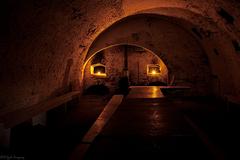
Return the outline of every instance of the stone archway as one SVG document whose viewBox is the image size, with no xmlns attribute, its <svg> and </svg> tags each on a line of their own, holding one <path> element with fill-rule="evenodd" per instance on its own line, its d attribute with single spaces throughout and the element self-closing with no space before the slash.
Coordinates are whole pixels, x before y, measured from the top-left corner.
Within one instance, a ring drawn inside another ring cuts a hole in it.
<svg viewBox="0 0 240 160">
<path fill-rule="evenodd" d="M 176 85 L 191 86 L 195 95 L 211 95 L 213 91 L 214 86 L 212 84 L 212 71 L 211 60 L 209 63 L 209 57 L 206 53 L 202 45 L 196 37 L 190 32 L 178 24 L 170 22 L 167 20 L 161 17 L 153 15 L 137 15 L 123 21 L 111 27 L 103 33 L 95 40 L 87 54 L 86 59 L 90 57 L 99 50 L 103 48 L 117 44 L 132 44 L 146 48 L 153 52 L 162 59 L 167 66 L 170 79 L 174 74 Z"/>
<path fill-rule="evenodd" d="M 149 85 L 153 84 L 158 85 L 167 85 L 169 81 L 168 74 L 168 69 L 166 64 L 154 53 L 148 49 L 142 47 L 137 45 L 131 44 L 117 44 L 115 45 L 109 46 L 98 51 L 91 56 L 85 63 L 83 71 L 83 75 L 84 87 L 86 88 L 92 85 L 100 84 L 104 84 L 113 91 L 117 86 L 118 81 L 124 74 L 125 67 L 125 63 L 127 63 L 127 68 L 129 81 L 130 85 Z M 91 66 L 94 66 L 94 63 L 100 63 L 106 66 L 106 77 L 98 75 L 94 75 L 90 73 Z M 158 67 L 160 72 L 153 74 L 149 73 L 149 65 L 154 65 Z M 95 59 L 98 58 L 98 60 Z"/>
</svg>

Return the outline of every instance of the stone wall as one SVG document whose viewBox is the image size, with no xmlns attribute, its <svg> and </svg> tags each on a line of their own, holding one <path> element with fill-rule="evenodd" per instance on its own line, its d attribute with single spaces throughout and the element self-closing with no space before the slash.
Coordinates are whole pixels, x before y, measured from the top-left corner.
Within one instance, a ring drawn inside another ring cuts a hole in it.
<svg viewBox="0 0 240 160">
<path fill-rule="evenodd" d="M 150 13 L 183 19 L 196 25 L 196 29 L 203 38 L 208 37 L 209 30 L 211 23 L 220 28 L 213 33 L 221 38 L 225 35 L 228 35 L 222 41 L 210 38 L 200 44 L 209 43 L 214 44 L 217 51 L 214 51 L 211 47 L 209 55 L 218 60 L 219 60 L 210 67 L 221 70 L 228 66 L 224 71 L 220 73 L 216 72 L 214 77 L 220 77 L 221 85 L 226 84 L 223 90 L 224 94 L 229 93 L 235 94 L 239 93 L 240 83 L 240 74 L 237 74 L 239 69 L 240 59 L 239 55 L 240 27 L 240 3 L 235 0 L 197 0 L 199 1 L 187 0 L 182 1 L 176 0 L 136 0 L 132 1 L 128 0 L 69 0 L 8 0 L 1 2 L 1 8 L 4 13 L 1 41 L 0 68 L 0 109 L 2 114 L 14 110 L 30 106 L 71 90 L 81 90 L 80 85 L 82 82 L 81 75 L 84 62 L 88 49 L 102 31 L 106 30 L 111 24 L 131 15 Z M 234 83 L 227 82 L 229 80 L 234 81 Z M 219 52 L 219 56 L 214 54 Z M 181 23 L 179 26 L 185 26 Z M 227 93 L 226 88 L 229 88 Z"/>
<path fill-rule="evenodd" d="M 107 30 L 97 39 L 90 50 L 89 54 L 94 52 L 99 49 L 116 44 L 121 44 L 123 43 L 139 45 L 152 51 L 163 60 L 167 67 L 169 72 L 169 77 L 171 80 L 174 76 L 174 85 L 186 86 L 190 86 L 193 91 L 192 95 L 212 95 L 214 91 L 212 83 L 214 83 L 212 77 L 212 68 L 213 64 L 210 64 L 208 56 L 203 48 L 197 39 L 190 33 L 185 29 L 181 27 L 176 23 L 173 23 L 165 19 L 160 18 L 155 16 L 148 16 L 142 15 L 140 16 L 135 16 L 118 23 Z M 226 81 L 224 85 L 229 86 L 230 81 Z M 222 71 L 221 68 L 217 68 L 218 70 Z"/>
<path fill-rule="evenodd" d="M 152 82 L 162 82 L 167 84 L 168 78 L 168 72 L 167 68 L 160 58 L 150 52 L 143 49 L 139 49 L 139 47 L 131 46 L 120 45 L 106 49 L 95 55 L 87 64 L 84 73 L 84 88 L 86 89 L 91 86 L 99 84 L 103 84 L 109 88 L 112 93 L 118 88 L 118 83 L 120 79 L 123 75 L 124 65 L 124 53 L 126 50 L 127 54 L 129 76 L 129 81 L 130 85 L 148 85 Z M 103 54 L 103 58 L 100 62 L 106 66 L 106 71 L 107 75 L 106 77 L 98 76 L 91 75 L 90 70 L 91 65 L 94 64 L 94 58 L 99 54 Z M 147 64 L 159 64 L 161 69 L 161 74 L 156 76 L 147 76 Z"/>
<path fill-rule="evenodd" d="M 134 47 L 132 48 L 128 48 L 128 61 L 129 77 L 130 85 L 148 85 L 154 82 L 161 82 L 167 84 L 168 82 L 168 71 L 167 67 L 161 59 L 152 53 L 149 53 L 151 52 L 145 50 L 143 51 L 139 50 L 135 50 L 136 48 Z M 147 73 L 147 65 L 149 65 L 150 64 L 157 64 L 159 65 L 161 70 L 161 74 L 160 75 L 152 76 L 148 76 Z"/>
</svg>

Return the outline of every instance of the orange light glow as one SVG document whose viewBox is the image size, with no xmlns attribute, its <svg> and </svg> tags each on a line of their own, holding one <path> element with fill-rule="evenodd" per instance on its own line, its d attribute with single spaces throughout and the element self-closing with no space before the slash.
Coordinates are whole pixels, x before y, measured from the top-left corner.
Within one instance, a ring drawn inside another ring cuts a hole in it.
<svg viewBox="0 0 240 160">
<path fill-rule="evenodd" d="M 95 76 L 97 76 L 103 78 L 107 76 L 107 74 L 106 73 L 102 73 L 102 72 L 98 70 L 97 72 L 94 72 L 94 67 L 100 66 L 105 67 L 104 65 L 100 64 L 93 64 L 95 65 L 91 65 L 90 69 L 90 73 Z"/>
<path fill-rule="evenodd" d="M 156 71 L 154 70 L 150 73 L 155 75 L 156 73 Z"/>
<path fill-rule="evenodd" d="M 99 70 L 95 75 L 97 76 L 106 77 L 106 74 L 105 73 L 101 73 Z"/>
<path fill-rule="evenodd" d="M 147 67 L 147 74 L 148 76 L 152 76 L 157 77 L 155 76 L 160 76 L 161 73 L 160 64 L 148 64 Z"/>
</svg>

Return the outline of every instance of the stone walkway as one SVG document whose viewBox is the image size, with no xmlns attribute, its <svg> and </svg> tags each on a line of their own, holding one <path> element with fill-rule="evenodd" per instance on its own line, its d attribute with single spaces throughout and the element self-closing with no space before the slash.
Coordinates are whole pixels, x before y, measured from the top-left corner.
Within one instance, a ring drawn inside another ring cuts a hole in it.
<svg viewBox="0 0 240 160">
<path fill-rule="evenodd" d="M 104 128 L 91 145 L 85 157 L 85 159 L 137 159 L 180 159 L 203 160 L 212 159 L 206 148 L 187 121 L 185 120 L 183 112 L 180 111 L 181 106 L 181 102 L 163 98 L 163 96 L 157 87 L 144 87 L 142 88 L 132 88 L 129 95 L 127 97 L 118 108 Z"/>
</svg>

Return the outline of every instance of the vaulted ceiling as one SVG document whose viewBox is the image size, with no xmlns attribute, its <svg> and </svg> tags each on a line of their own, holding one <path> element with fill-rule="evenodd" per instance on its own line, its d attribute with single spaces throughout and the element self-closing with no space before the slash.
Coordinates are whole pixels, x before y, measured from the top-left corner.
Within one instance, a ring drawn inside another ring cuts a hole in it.
<svg viewBox="0 0 240 160">
<path fill-rule="evenodd" d="M 185 31 L 185 35 L 191 38 L 203 51 L 207 56 L 210 64 L 213 77 L 217 78 L 221 87 L 220 95 L 227 94 L 238 94 L 240 91 L 240 75 L 238 71 L 240 67 L 240 3 L 236 0 L 128 0 L 92 0 L 88 1 L 80 0 L 36 0 L 32 1 L 28 0 L 21 1 L 15 0 L 10 0 L 6 2 L 1 2 L 5 7 L 5 19 L 6 25 L 4 33 L 4 45 L 0 59 L 1 87 L 0 99 L 1 103 L 1 109 L 5 111 L 28 106 L 71 90 L 77 90 L 81 89 L 82 81 L 82 70 L 85 62 L 88 56 L 104 48 L 117 43 L 135 43 L 154 51 L 161 53 L 163 46 L 157 46 L 161 41 L 155 42 L 154 46 L 149 45 L 151 41 L 152 36 L 144 36 L 144 43 L 136 42 L 136 36 L 143 36 L 135 34 L 135 42 L 134 39 L 134 32 L 138 30 L 141 26 L 129 26 L 130 22 L 136 21 L 141 17 L 152 17 L 159 18 L 159 22 L 165 22 L 176 28 L 174 34 L 178 30 Z M 145 27 L 145 33 L 157 34 L 160 38 L 163 33 L 168 33 L 171 31 L 157 30 L 152 31 Z M 175 38 L 174 44 L 182 39 Z M 153 26 L 157 26 L 157 22 L 153 22 Z M 184 35 L 176 34 L 176 37 Z M 145 41 L 149 42 L 147 47 Z M 141 19 L 137 23 L 140 25 Z"/>
</svg>

